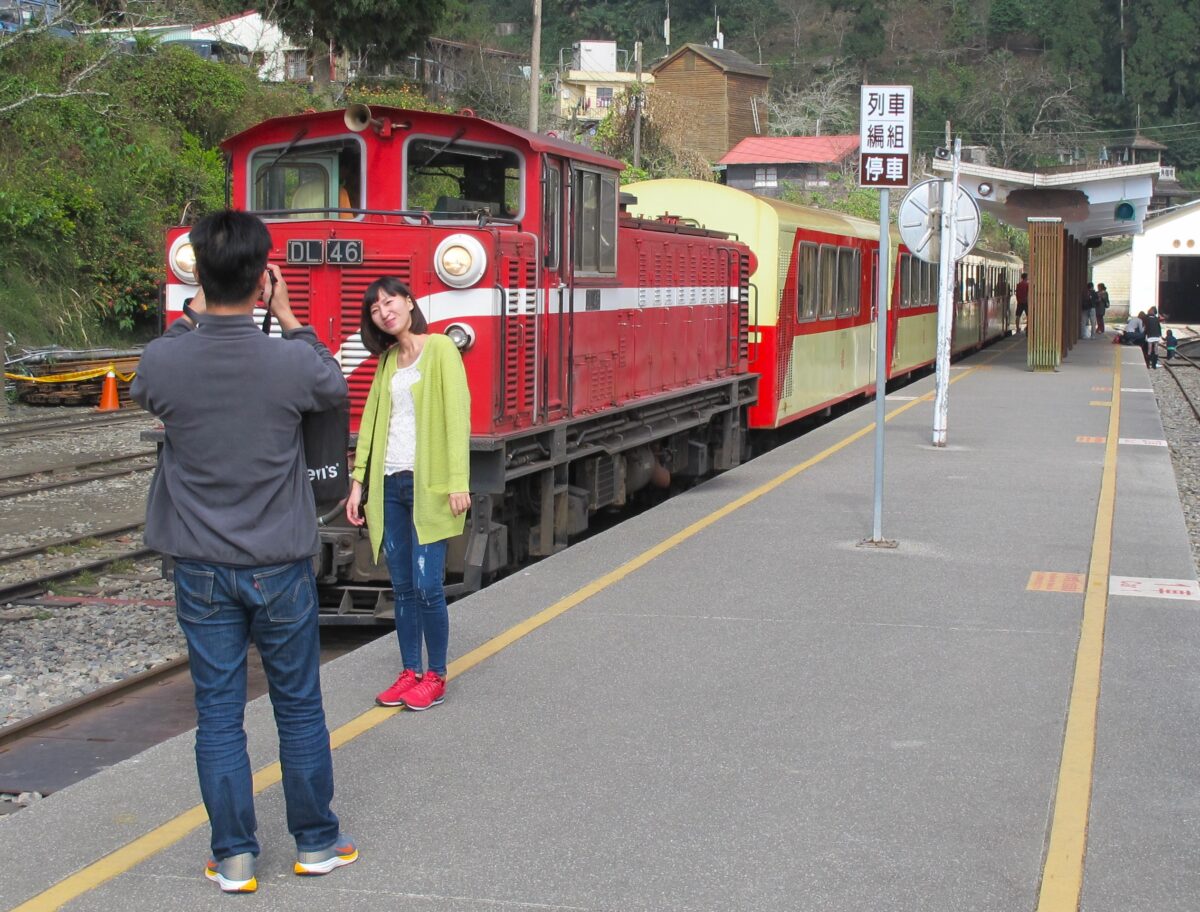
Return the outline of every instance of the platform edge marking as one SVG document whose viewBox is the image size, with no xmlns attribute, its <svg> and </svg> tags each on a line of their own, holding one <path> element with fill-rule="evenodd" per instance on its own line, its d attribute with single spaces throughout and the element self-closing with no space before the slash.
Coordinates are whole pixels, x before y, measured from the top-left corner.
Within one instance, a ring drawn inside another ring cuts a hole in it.
<svg viewBox="0 0 1200 912">
<path fill-rule="evenodd" d="M 1088 572 L 1081 626 L 1066 720 L 1063 749 L 1036 912 L 1078 912 L 1081 901 L 1096 744 L 1096 730 L 1116 495 L 1117 443 L 1119 437 L 1120 397 L 1114 397 L 1105 447 L 1105 458 Z M 1121 360 L 1119 352 L 1114 355 L 1114 389 L 1120 389 Z"/>
<path fill-rule="evenodd" d="M 456 677 L 655 559 L 720 520 L 869 434 L 876 427 L 873 419 L 870 424 L 688 526 L 618 567 L 448 664 L 447 680 Z M 208 819 L 203 805 L 196 805 L 161 825 L 89 864 L 38 894 L 12 908 L 8 912 L 52 912 L 182 840 Z M 397 714 L 399 708 L 372 708 L 334 730 L 330 735 L 331 749 L 338 748 Z M 276 761 L 256 771 L 253 777 L 253 793 L 257 795 L 281 780 L 281 765 Z M 933 391 L 893 409 L 884 417 L 886 422 L 921 403 L 932 401 Z M 963 379 L 981 367 L 970 367 L 951 379 L 951 384 Z"/>
</svg>

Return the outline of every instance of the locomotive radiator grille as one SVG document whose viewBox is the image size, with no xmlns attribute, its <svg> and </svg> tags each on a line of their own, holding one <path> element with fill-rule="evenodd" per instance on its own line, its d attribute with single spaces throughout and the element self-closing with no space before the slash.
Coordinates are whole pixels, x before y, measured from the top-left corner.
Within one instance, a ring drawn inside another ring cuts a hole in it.
<svg viewBox="0 0 1200 912">
<path fill-rule="evenodd" d="M 290 305 L 297 319 L 304 325 L 311 325 L 311 272 L 307 268 L 282 266 L 281 273 L 287 285 Z M 261 307 L 255 307 L 252 313 L 255 324 L 261 326 L 266 310 Z M 282 332 L 277 320 L 271 319 L 270 335 L 280 337 Z"/>
<path fill-rule="evenodd" d="M 514 415 L 534 409 L 536 356 L 536 282 L 535 263 L 514 258 L 507 262 L 507 289 L 505 294 L 504 383 L 504 415 Z"/>
<path fill-rule="evenodd" d="M 738 260 L 739 314 L 738 326 L 739 332 L 739 344 L 738 348 L 739 360 L 748 362 L 749 356 L 750 307 L 749 302 L 750 264 L 748 256 L 739 256 Z"/>
<path fill-rule="evenodd" d="M 340 334 L 340 361 L 350 389 L 352 421 L 356 421 L 361 415 L 375 371 L 373 357 L 365 347 L 361 339 L 360 323 L 363 294 L 370 283 L 382 276 L 391 275 L 411 286 L 411 260 L 406 257 L 373 256 L 369 264 L 341 267 Z M 365 364 L 369 369 L 359 370 Z"/>
</svg>

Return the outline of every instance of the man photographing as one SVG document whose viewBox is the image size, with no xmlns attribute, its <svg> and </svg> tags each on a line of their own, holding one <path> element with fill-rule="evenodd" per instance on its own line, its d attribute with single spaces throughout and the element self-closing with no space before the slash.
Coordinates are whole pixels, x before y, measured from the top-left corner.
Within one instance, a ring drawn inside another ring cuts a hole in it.
<svg viewBox="0 0 1200 912">
<path fill-rule="evenodd" d="M 192 301 L 192 315 L 178 319 L 162 337 L 147 345 L 130 391 L 135 400 L 164 423 L 164 442 L 147 501 L 145 544 L 173 558 L 178 621 L 187 641 L 197 709 L 196 761 L 201 793 L 210 819 L 212 855 L 204 874 L 227 892 L 253 892 L 259 847 L 244 721 L 247 646 L 252 639 L 262 657 L 276 720 L 288 825 L 298 850 L 295 874 L 323 874 L 358 859 L 353 842 L 340 834 L 338 817 L 329 808 L 333 793 L 332 760 L 320 689 L 316 582 L 311 558 L 320 550 L 314 499 L 307 475 L 301 436 L 302 414 L 337 407 L 349 394 L 339 365 L 311 328 L 301 326 L 290 308 L 287 287 L 277 266 L 266 264 L 272 241 L 264 223 L 247 213 L 225 211 L 205 217 L 190 231 L 202 293 Z M 254 323 L 251 311 L 262 299 L 283 329 L 283 340 L 267 337 Z"/>
</svg>

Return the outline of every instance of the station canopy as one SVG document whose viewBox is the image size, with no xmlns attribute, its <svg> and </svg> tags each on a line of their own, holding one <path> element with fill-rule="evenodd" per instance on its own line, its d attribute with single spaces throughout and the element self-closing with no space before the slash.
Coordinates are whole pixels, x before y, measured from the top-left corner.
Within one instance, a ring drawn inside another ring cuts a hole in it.
<svg viewBox="0 0 1200 912">
<path fill-rule="evenodd" d="M 1006 224 L 1025 230 L 1028 218 L 1060 218 L 1068 234 L 1079 240 L 1140 233 L 1160 169 L 1158 162 L 1125 165 L 1057 168 L 1033 172 L 1025 172 L 960 161 L 959 172 L 960 186 L 977 201 L 981 209 Z M 951 160 L 934 158 L 932 169 L 947 179 L 951 176 L 953 165 Z"/>
</svg>

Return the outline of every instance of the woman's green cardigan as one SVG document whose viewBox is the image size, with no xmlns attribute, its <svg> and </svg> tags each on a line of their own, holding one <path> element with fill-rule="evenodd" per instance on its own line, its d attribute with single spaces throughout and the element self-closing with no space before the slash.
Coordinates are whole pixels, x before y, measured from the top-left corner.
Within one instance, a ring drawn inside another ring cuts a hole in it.
<svg viewBox="0 0 1200 912">
<path fill-rule="evenodd" d="M 416 424 L 416 447 L 414 471 L 414 523 L 420 545 L 461 535 L 465 522 L 465 514 L 455 517 L 450 509 L 449 494 L 469 490 L 470 402 L 466 376 L 459 352 L 447 336 L 432 333 L 427 337 L 419 363 L 420 380 L 412 386 Z M 398 366 L 395 346 L 384 353 L 372 383 L 364 409 L 357 444 L 353 479 L 363 483 L 369 471 L 368 497 L 364 509 L 373 554 L 378 562 L 384 530 L 383 505 L 384 475 L 391 408 L 391 380 Z"/>
</svg>

